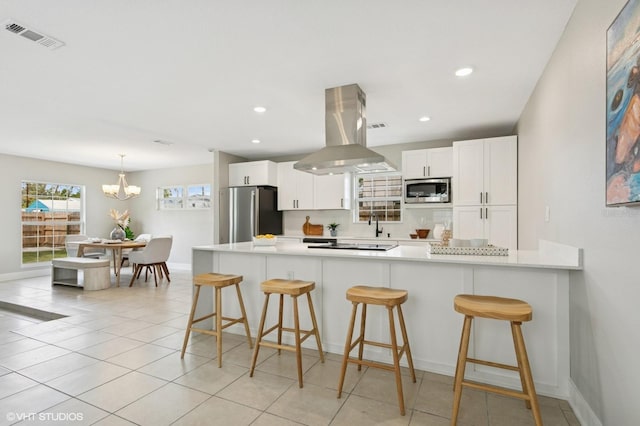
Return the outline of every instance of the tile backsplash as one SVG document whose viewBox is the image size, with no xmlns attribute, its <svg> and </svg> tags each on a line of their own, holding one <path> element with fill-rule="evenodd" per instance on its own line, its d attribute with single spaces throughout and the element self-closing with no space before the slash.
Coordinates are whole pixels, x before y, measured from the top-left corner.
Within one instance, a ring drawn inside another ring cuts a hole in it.
<svg viewBox="0 0 640 426">
<path fill-rule="evenodd" d="M 353 222 L 353 211 L 341 210 L 315 210 L 313 211 L 284 211 L 284 234 L 291 236 L 303 235 L 302 227 L 306 220 L 306 216 L 310 217 L 310 224 L 324 224 L 324 236 L 329 236 L 329 231 L 325 226 L 333 222 L 339 223 L 338 236 L 360 237 L 375 238 L 375 225 L 371 225 Z M 386 223 L 382 222 L 378 225 L 383 228 L 383 233 L 380 238 L 388 238 L 388 234 L 390 239 L 406 238 L 418 228 L 425 228 L 433 230 L 435 224 L 451 223 L 452 213 L 452 208 L 405 208 L 403 214 L 403 223 Z M 432 237 L 431 232 L 428 238 Z"/>
</svg>

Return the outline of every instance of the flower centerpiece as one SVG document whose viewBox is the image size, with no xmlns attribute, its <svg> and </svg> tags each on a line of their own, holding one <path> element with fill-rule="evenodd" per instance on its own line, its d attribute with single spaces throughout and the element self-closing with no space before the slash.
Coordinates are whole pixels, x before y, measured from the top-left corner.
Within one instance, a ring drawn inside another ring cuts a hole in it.
<svg viewBox="0 0 640 426">
<path fill-rule="evenodd" d="M 329 224 L 328 223 L 327 227 L 330 231 L 330 235 L 333 236 L 337 236 L 337 227 L 340 225 L 337 223 L 333 222 Z"/>
<path fill-rule="evenodd" d="M 128 227 L 130 220 L 129 213 L 127 209 L 122 213 L 114 209 L 110 209 L 110 213 L 111 218 L 116 222 L 116 226 L 111 232 L 109 237 L 113 240 L 125 240 L 128 236 L 126 230 L 129 229 L 129 233 L 133 235 Z"/>
</svg>

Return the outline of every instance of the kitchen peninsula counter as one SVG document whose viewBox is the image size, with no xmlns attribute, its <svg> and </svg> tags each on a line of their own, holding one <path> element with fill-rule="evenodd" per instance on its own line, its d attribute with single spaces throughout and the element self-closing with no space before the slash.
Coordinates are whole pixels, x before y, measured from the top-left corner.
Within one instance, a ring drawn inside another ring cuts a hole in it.
<svg viewBox="0 0 640 426">
<path fill-rule="evenodd" d="M 355 284 L 407 289 L 410 297 L 403 307 L 415 366 L 424 370 L 450 375 L 454 374 L 463 316 L 453 310 L 453 298 L 459 293 L 496 295 L 526 300 L 533 308 L 533 320 L 522 325 L 538 394 L 566 398 L 569 392 L 569 316 L 568 297 L 570 272 L 582 269 L 582 253 L 580 249 L 542 240 L 538 251 L 510 251 L 508 256 L 429 255 L 424 246 L 399 246 L 387 251 L 312 249 L 299 242 L 280 241 L 274 246 L 254 246 L 251 242 L 193 247 L 193 275 L 208 272 L 243 274 L 242 290 L 251 330 L 255 337 L 264 296 L 260 291 L 260 282 L 272 278 L 303 279 L 317 282 L 313 293 L 323 346 L 329 352 L 342 354 L 352 305 L 345 298 L 345 291 Z M 478 319 L 474 324 L 470 356 L 510 364 L 516 363 L 509 326 L 500 321 Z M 486 366 L 469 364 L 469 377 L 498 385 L 519 389 L 519 377 L 511 372 L 497 371 Z M 371 308 L 368 313 L 367 339 L 388 341 L 387 317 L 383 309 Z M 211 289 L 202 288 L 196 316 L 212 312 L 213 305 Z M 364 356 L 389 363 L 391 358 L 388 350 L 373 347 Z M 232 298 L 224 298 L 223 316 L 236 317 L 240 310 Z M 305 303 L 301 301 L 301 328 L 310 327 Z M 275 309 L 269 315 L 267 322 L 274 323 L 278 315 Z M 227 330 L 241 334 L 245 332 L 235 325 Z M 291 306 L 286 306 L 286 317 L 290 318 Z"/>
</svg>

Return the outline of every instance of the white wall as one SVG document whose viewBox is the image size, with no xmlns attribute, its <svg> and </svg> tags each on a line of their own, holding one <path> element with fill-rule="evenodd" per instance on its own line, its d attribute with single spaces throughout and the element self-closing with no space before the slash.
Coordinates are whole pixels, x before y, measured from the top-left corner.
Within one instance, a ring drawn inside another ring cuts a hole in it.
<svg viewBox="0 0 640 426">
<path fill-rule="evenodd" d="M 579 414 L 585 424 L 640 425 L 637 385 L 640 381 L 640 368 L 637 359 L 640 349 L 640 316 L 637 311 L 640 294 L 640 280 L 637 270 L 640 236 L 640 208 L 605 208 L 605 149 L 606 31 L 627 0 L 580 0 L 561 40 L 527 105 L 519 122 L 519 239 L 521 248 L 534 248 L 539 238 L 556 241 L 584 248 L 584 271 L 571 273 L 570 314 L 571 377 L 578 391 L 577 402 L 582 398 L 589 405 Z M 545 206 L 550 206 L 550 222 L 544 222 Z"/>
<path fill-rule="evenodd" d="M 22 180 L 33 181 L 85 185 L 86 216 L 86 234 L 93 236 L 107 236 L 114 227 L 114 223 L 108 214 L 111 207 L 122 211 L 127 208 L 127 203 L 107 198 L 102 194 L 101 185 L 107 183 L 115 184 L 118 179 L 118 172 L 109 170 L 7 155 L 0 154 L 0 179 L 3 183 L 5 189 L 2 206 L 0 210 L 0 221 L 3 225 L 3 242 L 0 246 L 0 275 L 32 272 L 36 269 L 42 271 L 42 267 L 25 266 L 21 268 L 21 216 L 20 212 L 21 194 L 20 188 Z"/>
<path fill-rule="evenodd" d="M 190 209 L 158 210 L 157 205 L 157 188 L 164 186 L 199 184 L 211 184 L 213 193 L 214 168 L 213 163 L 213 154 L 211 154 L 211 162 L 208 164 L 132 173 L 127 175 L 128 181 L 142 187 L 142 192 L 140 196 L 129 201 L 132 220 L 131 228 L 136 234 L 147 233 L 154 235 L 173 235 L 173 243 L 170 257 L 168 263 L 180 267 L 189 268 L 191 264 L 191 250 L 192 246 L 214 244 L 213 236 L 215 213 L 214 206 L 210 209 Z"/>
</svg>

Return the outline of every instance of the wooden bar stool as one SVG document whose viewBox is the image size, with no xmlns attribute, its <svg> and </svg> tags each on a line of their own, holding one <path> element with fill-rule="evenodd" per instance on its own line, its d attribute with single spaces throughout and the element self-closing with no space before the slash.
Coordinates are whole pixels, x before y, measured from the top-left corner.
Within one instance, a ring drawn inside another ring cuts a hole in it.
<svg viewBox="0 0 640 426">
<path fill-rule="evenodd" d="M 337 397 L 341 397 L 347 365 L 349 363 L 357 364 L 360 371 L 362 365 L 394 371 L 396 380 L 397 394 L 401 415 L 405 415 L 404 401 L 399 360 L 405 353 L 413 382 L 416 383 L 416 378 L 407 334 L 401 306 L 408 298 L 408 292 L 404 290 L 399 290 L 381 287 L 355 286 L 347 290 L 346 298 L 352 302 L 352 313 L 345 346 Z M 367 304 L 385 306 L 388 311 L 390 334 L 390 344 L 365 340 L 365 329 Z M 392 349 L 393 365 L 363 360 L 364 344 Z M 403 345 L 398 349 L 393 311 L 396 307 L 403 340 Z M 358 338 L 352 342 L 354 328 L 358 306 L 362 302 L 360 333 Z M 358 359 L 349 357 L 350 352 L 358 345 Z"/>
<path fill-rule="evenodd" d="M 454 401 L 451 425 L 456 425 L 463 386 L 496 393 L 507 396 L 523 399 L 527 407 L 531 409 L 536 426 L 542 425 L 542 421 L 521 327 L 522 322 L 530 321 L 532 317 L 532 309 L 529 304 L 521 300 L 490 296 L 462 295 L 454 297 L 454 309 L 465 316 L 454 382 Z M 517 366 L 503 364 L 467 357 L 472 321 L 474 317 L 502 320 L 510 322 L 516 357 Z M 465 367 L 467 362 L 515 371 L 519 372 L 523 390 L 520 392 L 489 385 L 472 382 L 464 380 Z"/>
<path fill-rule="evenodd" d="M 239 285 L 244 278 L 240 275 L 223 274 L 213 273 L 205 273 L 194 276 L 193 280 L 196 290 L 185 335 L 184 341 L 181 354 L 181 359 L 183 359 L 190 335 L 190 332 L 197 332 L 216 336 L 217 349 L 218 367 L 222 367 L 222 331 L 226 328 L 241 321 L 244 325 L 250 348 L 252 348 L 252 342 L 241 291 Z M 239 304 L 242 316 L 239 318 L 231 318 L 222 316 L 222 289 L 235 284 Z M 194 319 L 195 312 L 200 292 L 201 286 L 209 286 L 215 288 L 215 309 L 213 313 Z M 215 330 L 207 330 L 193 327 L 193 324 L 215 316 Z M 222 320 L 228 321 L 223 325 Z"/>
<path fill-rule="evenodd" d="M 324 362 L 324 357 L 310 291 L 315 289 L 315 283 L 311 281 L 272 279 L 261 283 L 261 290 L 265 295 L 265 300 L 261 318 L 250 370 L 250 378 L 253 375 L 260 347 L 264 346 L 278 349 L 278 354 L 282 348 L 296 353 L 299 387 L 303 388 L 301 345 L 309 336 L 314 335 L 320 356 L 321 362 Z M 299 321 L 298 308 L 298 296 L 306 294 L 311 318 L 313 326 L 313 330 L 301 330 Z M 271 294 L 280 294 L 278 323 L 264 331 L 269 299 Z M 284 295 L 292 296 L 294 328 L 283 327 L 283 307 Z M 295 346 L 282 344 L 282 331 L 295 333 Z M 263 337 L 276 329 L 278 334 L 277 343 L 263 341 Z"/>
</svg>

